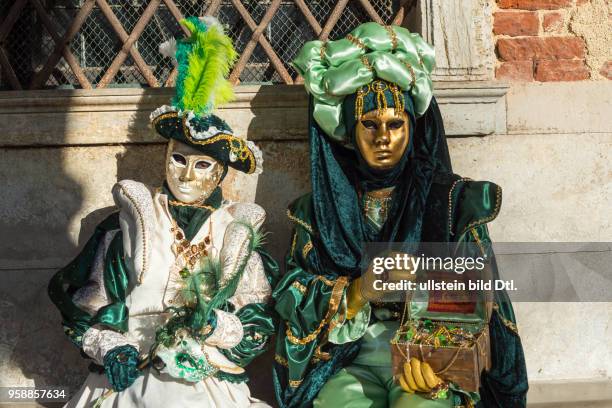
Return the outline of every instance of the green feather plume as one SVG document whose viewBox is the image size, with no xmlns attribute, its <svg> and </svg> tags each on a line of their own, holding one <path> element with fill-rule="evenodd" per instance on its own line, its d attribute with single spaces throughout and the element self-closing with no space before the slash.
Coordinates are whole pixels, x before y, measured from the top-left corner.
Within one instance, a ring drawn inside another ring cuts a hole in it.
<svg viewBox="0 0 612 408">
<path fill-rule="evenodd" d="M 206 25 L 196 17 L 190 17 L 180 22 L 191 32 L 190 38 L 178 41 L 176 56 L 178 64 L 177 94 L 173 105 L 184 111 L 192 111 L 196 114 L 201 115 L 210 114 L 216 106 L 229 102 L 234 98 L 233 89 L 231 83 L 226 79 L 238 55 L 233 46 L 231 39 L 225 34 L 219 24 Z"/>
</svg>

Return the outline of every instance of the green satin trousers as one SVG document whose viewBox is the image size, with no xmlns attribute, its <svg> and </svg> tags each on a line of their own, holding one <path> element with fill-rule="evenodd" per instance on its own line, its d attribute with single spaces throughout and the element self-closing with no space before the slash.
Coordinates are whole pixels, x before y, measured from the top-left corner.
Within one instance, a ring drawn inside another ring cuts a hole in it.
<svg viewBox="0 0 612 408">
<path fill-rule="evenodd" d="M 453 408 L 452 397 L 446 400 L 430 400 L 416 394 L 409 394 L 403 391 L 393 380 L 391 364 L 390 341 L 399 326 L 397 321 L 376 322 L 369 326 L 362 338 L 362 346 L 359 354 L 352 364 L 345 368 L 329 379 L 323 387 L 314 401 L 315 408 L 429 408 Z"/>
<path fill-rule="evenodd" d="M 314 401 L 314 408 L 339 408 L 343 407 L 358 408 L 452 408 L 452 398 L 445 400 L 429 400 L 416 394 L 409 394 L 403 391 L 399 386 L 394 383 L 390 367 L 381 367 L 353 364 L 341 370 L 326 383 Z"/>
</svg>

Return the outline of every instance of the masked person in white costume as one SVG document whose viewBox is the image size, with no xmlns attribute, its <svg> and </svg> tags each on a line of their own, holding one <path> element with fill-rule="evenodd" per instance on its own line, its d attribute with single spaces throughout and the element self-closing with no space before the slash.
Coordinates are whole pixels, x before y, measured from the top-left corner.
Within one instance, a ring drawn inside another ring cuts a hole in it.
<svg viewBox="0 0 612 408">
<path fill-rule="evenodd" d="M 225 77 L 237 56 L 230 41 L 216 20 L 191 17 L 181 22 L 192 33 L 189 38 L 170 42 L 159 48 L 169 56 L 177 56 L 177 94 L 170 106 L 162 106 L 150 116 L 157 133 L 169 140 L 166 162 L 166 181 L 161 188 L 153 189 L 134 181 L 124 180 L 115 185 L 112 192 L 118 211 L 102 222 L 77 258 L 53 277 L 49 286 L 50 297 L 61 312 L 66 333 L 92 362 L 86 382 L 66 406 L 73 407 L 232 407 L 268 406 L 250 396 L 244 367 L 265 350 L 274 326 L 269 300 L 273 277 L 277 275 L 277 265 L 261 247 L 264 210 L 255 204 L 224 201 L 220 184 L 230 167 L 248 174 L 261 172 L 262 154 L 254 144 L 234 136 L 230 127 L 212 112 L 215 106 L 231 99 L 233 90 Z"/>
</svg>

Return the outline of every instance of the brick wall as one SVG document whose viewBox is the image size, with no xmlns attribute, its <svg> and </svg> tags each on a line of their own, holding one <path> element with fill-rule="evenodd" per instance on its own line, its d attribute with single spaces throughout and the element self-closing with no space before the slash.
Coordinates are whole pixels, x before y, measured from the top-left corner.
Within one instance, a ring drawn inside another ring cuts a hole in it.
<svg viewBox="0 0 612 408">
<path fill-rule="evenodd" d="M 496 0 L 496 9 L 493 15 L 493 27 L 496 43 L 497 62 L 496 75 L 498 79 L 517 81 L 560 81 L 599 80 L 612 79 L 612 0 Z"/>
</svg>

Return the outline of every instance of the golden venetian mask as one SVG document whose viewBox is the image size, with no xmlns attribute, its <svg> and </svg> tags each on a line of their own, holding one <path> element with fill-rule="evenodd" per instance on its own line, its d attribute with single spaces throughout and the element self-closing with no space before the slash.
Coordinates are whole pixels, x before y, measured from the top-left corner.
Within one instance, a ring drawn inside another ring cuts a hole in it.
<svg viewBox="0 0 612 408">
<path fill-rule="evenodd" d="M 409 144 L 409 119 L 406 111 L 397 112 L 396 108 L 385 108 L 383 109 L 375 109 L 362 115 L 356 125 L 356 145 L 367 164 L 371 169 L 378 170 L 387 170 L 392 168 L 399 163 L 405 151 Z"/>
<path fill-rule="evenodd" d="M 200 152 L 187 144 L 171 140 L 168 146 L 166 162 L 166 179 L 168 187 L 177 200 L 189 204 L 202 202 L 207 199 L 220 182 L 223 174 L 223 165 L 213 158 Z"/>
</svg>

